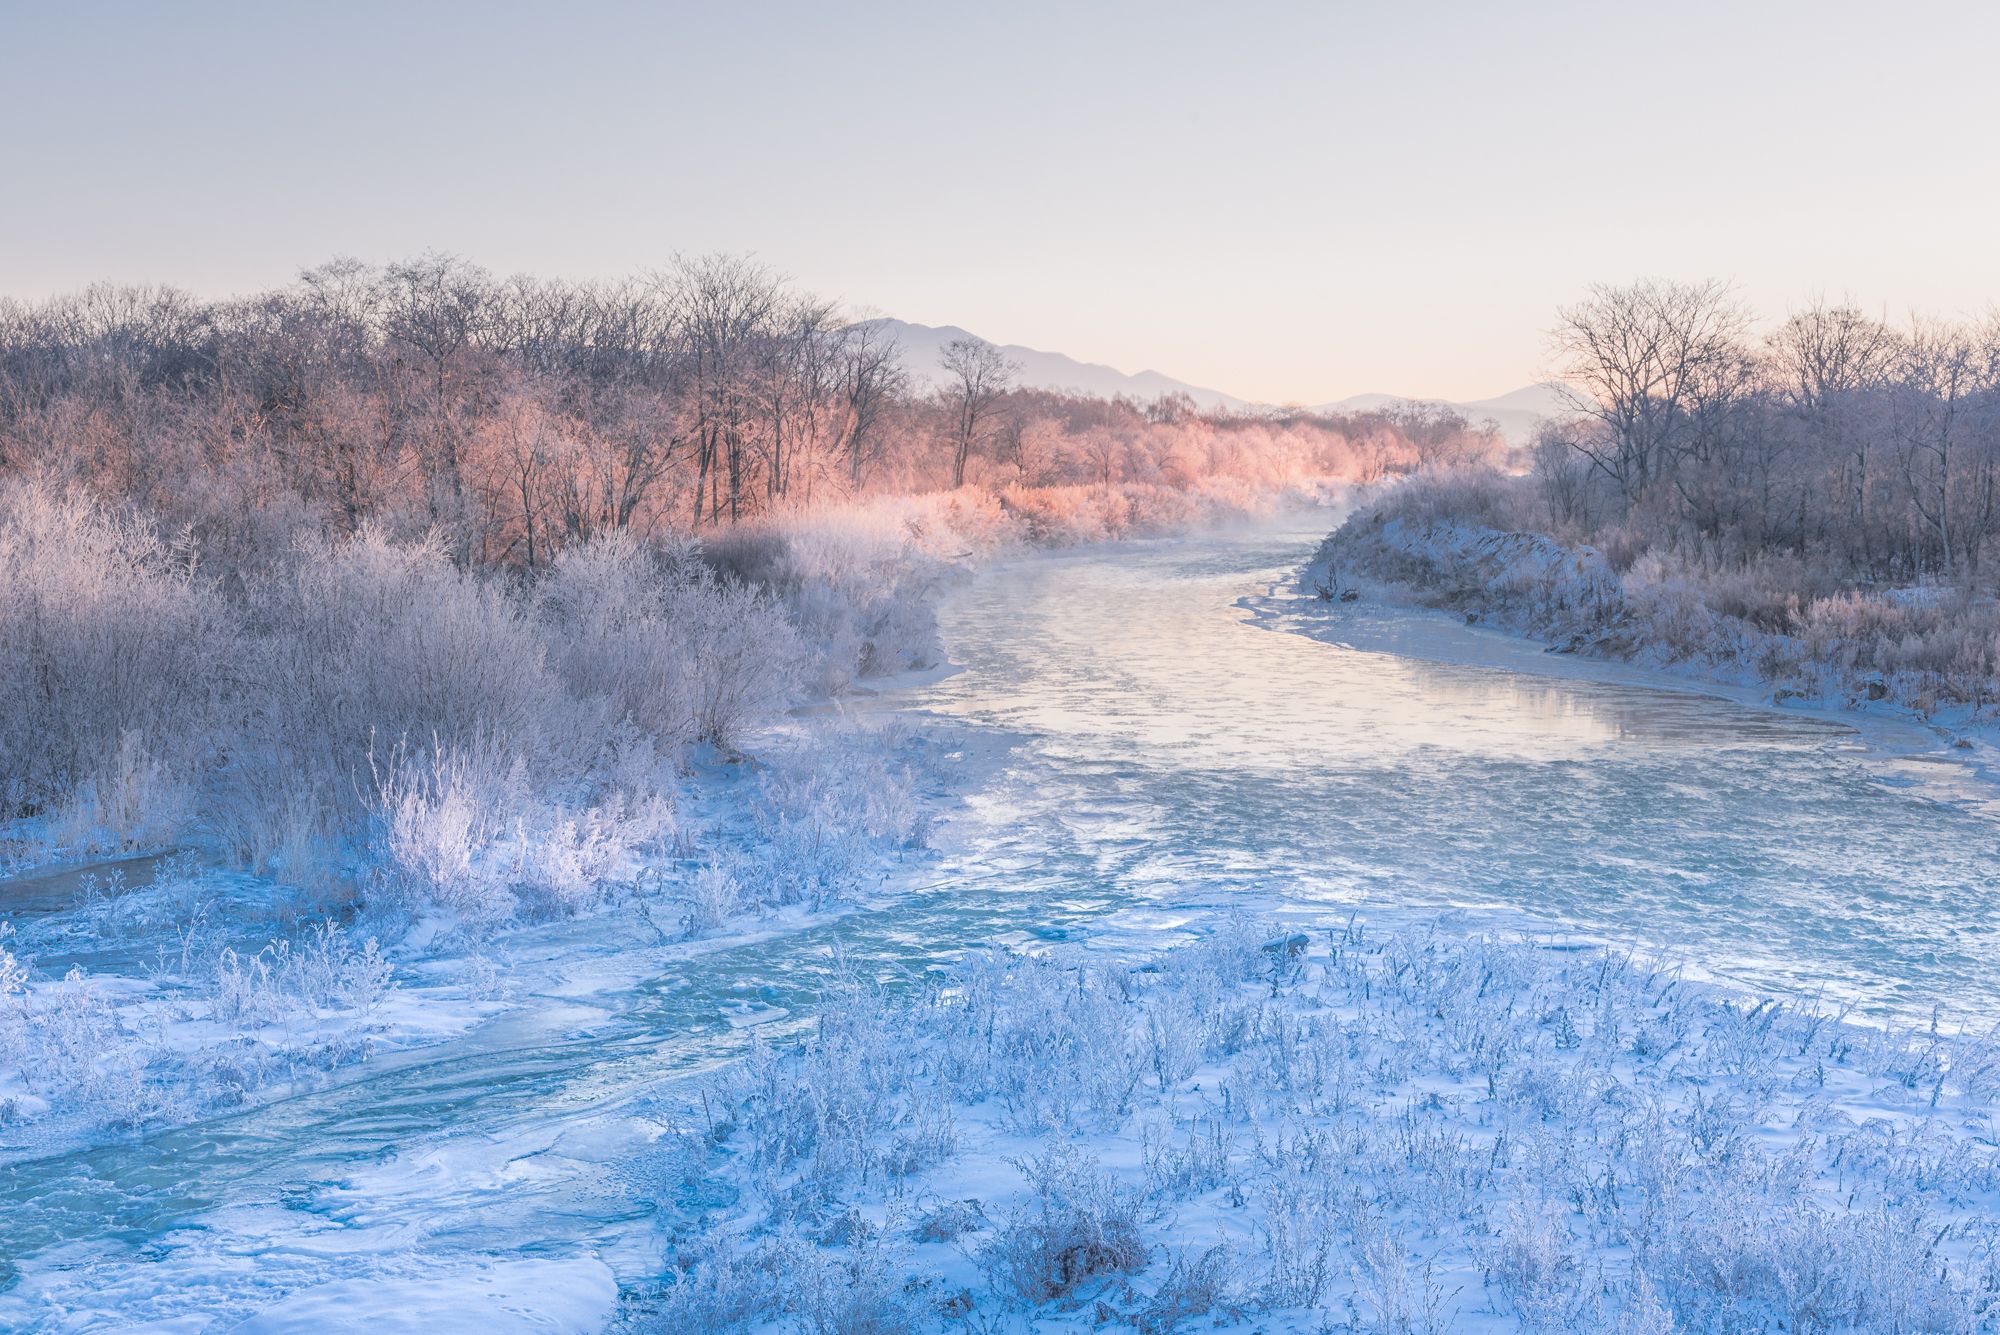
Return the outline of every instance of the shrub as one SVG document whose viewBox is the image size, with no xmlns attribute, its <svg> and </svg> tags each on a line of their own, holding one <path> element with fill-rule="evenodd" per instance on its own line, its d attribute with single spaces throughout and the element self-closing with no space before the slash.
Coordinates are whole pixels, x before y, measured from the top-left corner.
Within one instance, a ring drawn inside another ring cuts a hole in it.
<svg viewBox="0 0 2000 1335">
<path fill-rule="evenodd" d="M 1091 1158 L 1064 1140 L 1052 1141 L 1037 1158 L 1018 1165 L 1034 1192 L 1030 1204 L 1006 1221 L 981 1256 L 988 1268 L 1014 1293 L 1037 1305 L 1070 1294 L 1082 1283 L 1099 1276 L 1137 1272 L 1146 1264 L 1147 1254 L 1140 1235 L 1136 1200 Z"/>
<path fill-rule="evenodd" d="M 479 773 L 482 802 L 498 787 L 546 787 L 589 774 L 615 734 L 575 705 L 549 667 L 534 622 L 500 585 L 454 568 L 436 539 L 400 545 L 374 529 L 343 543 L 311 542 L 249 593 L 251 638 L 243 707 L 254 727 L 218 777 L 215 830 L 226 852 L 253 868 L 304 886 L 324 875 L 309 863 L 365 843 L 369 818 L 384 806 L 385 786 L 401 808 L 403 854 L 413 856 L 417 820 L 469 822 L 475 813 L 455 800 L 445 772 Z M 416 774 L 427 765 L 432 771 L 424 788 Z"/>
<path fill-rule="evenodd" d="M 338 925 L 328 920 L 307 931 L 296 944 L 288 940 L 276 940 L 248 958 L 227 947 L 220 953 L 210 988 L 210 1009 L 214 1019 L 235 1025 L 287 1022 L 303 1007 L 310 1011 L 348 1011 L 365 1017 L 375 1010 L 393 988 L 393 970 L 373 937 L 356 946 Z"/>
<path fill-rule="evenodd" d="M 757 526 L 745 526 L 708 544 L 707 558 L 729 581 L 770 593 L 801 637 L 803 679 L 819 693 L 837 693 L 861 677 L 885 675 L 933 665 L 940 652 L 929 594 L 940 573 L 936 562 L 909 533 L 871 512 L 850 510 L 792 514 Z"/>
<path fill-rule="evenodd" d="M 685 935 L 696 936 L 721 929 L 744 905 L 744 894 L 734 875 L 718 861 L 712 858 L 683 881 L 682 901 L 687 906 L 680 922 Z"/>
<path fill-rule="evenodd" d="M 513 808 L 526 796 L 511 788 L 493 751 L 450 750 L 439 744 L 427 751 L 392 755 L 379 779 L 377 857 L 382 885 L 394 899 L 419 912 L 435 906 L 474 924 L 489 924 L 510 915 L 516 904 L 501 867 L 495 864 L 494 850 Z"/>
<path fill-rule="evenodd" d="M 552 632 L 552 658 L 573 693 L 606 700 L 662 750 L 672 752 L 697 739 L 729 748 L 751 720 L 785 705 L 799 690 L 804 653 L 801 637 L 776 599 L 748 581 L 724 581 L 696 543 L 681 537 L 650 547 L 628 533 L 616 530 L 565 550 L 537 593 L 541 611 Z"/>
<path fill-rule="evenodd" d="M 240 651 L 237 622 L 215 589 L 200 577 L 191 548 L 167 542 L 144 522 L 115 513 L 85 497 L 13 482 L 0 494 L 0 698 L 0 804 L 8 815 L 61 813 L 62 836 L 97 847 L 165 842 L 186 826 L 190 793 L 204 756 L 221 743 L 222 691 Z"/>
<path fill-rule="evenodd" d="M 1132 1324 L 1139 1335 L 1170 1335 L 1191 1321 L 1209 1315 L 1230 1302 L 1235 1283 L 1235 1261 L 1228 1245 L 1219 1243 L 1195 1253 L 1183 1252 L 1175 1255 L 1168 1274 L 1142 1308 L 1132 1316 Z"/>
<path fill-rule="evenodd" d="M 697 735 L 697 694 L 691 649 L 673 618 L 677 582 L 684 584 L 691 574 L 693 557 L 682 545 L 657 553 L 624 531 L 612 531 L 563 550 L 550 573 L 536 587 L 538 611 L 549 632 L 551 661 L 574 696 L 609 700 L 616 716 L 628 719 L 665 751 L 675 752 L 692 743 Z"/>
</svg>

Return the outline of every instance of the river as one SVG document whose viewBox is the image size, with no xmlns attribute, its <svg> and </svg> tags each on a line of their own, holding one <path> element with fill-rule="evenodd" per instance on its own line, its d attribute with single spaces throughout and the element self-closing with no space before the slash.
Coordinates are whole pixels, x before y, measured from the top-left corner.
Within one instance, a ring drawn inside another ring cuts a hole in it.
<svg viewBox="0 0 2000 1335">
<path fill-rule="evenodd" d="M 961 740 L 966 797 L 920 881 L 829 922 L 672 961 L 638 985 L 530 1006 L 452 1042 L 373 1063 L 330 1086 L 184 1126 L 0 1169 L 0 1328 L 218 1330 L 282 1293 L 358 1278 L 410 1283 L 495 1257 L 595 1255 L 627 1282 L 645 1278 L 656 1236 L 640 1143 L 689 1073 L 726 1059 L 750 1039 L 734 1015 L 751 998 L 779 1032 L 806 1022 L 834 964 L 894 980 L 940 965 L 970 945 L 1067 940 L 1136 957 L 1183 939 L 1220 914 L 1387 920 L 1448 913 L 1460 927 L 1559 933 L 1638 944 L 1756 989 L 1833 993 L 1869 1013 L 2000 1017 L 2000 961 L 1988 899 L 2000 875 L 2000 823 L 1921 751 L 1920 734 L 1732 703 L 1614 670 L 1536 671 L 1539 656 L 1418 613 L 1260 601 L 1308 556 L 1320 530 L 1291 529 L 1050 554 L 994 565 L 948 595 L 941 616 L 956 674 L 867 701 Z"/>
</svg>

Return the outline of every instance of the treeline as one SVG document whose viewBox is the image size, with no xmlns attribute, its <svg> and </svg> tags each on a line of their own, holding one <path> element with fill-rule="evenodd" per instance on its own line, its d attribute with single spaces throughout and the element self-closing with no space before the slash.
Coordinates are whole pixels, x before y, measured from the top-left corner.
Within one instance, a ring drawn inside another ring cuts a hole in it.
<svg viewBox="0 0 2000 1335">
<path fill-rule="evenodd" d="M 1187 401 L 1111 402 L 1022 389 L 995 348 L 963 340 L 920 385 L 880 325 L 854 321 L 747 260 L 711 256 L 617 285 L 495 278 L 455 258 L 430 256 L 381 268 L 337 260 L 274 292 L 216 302 L 165 289 L 96 289 L 38 304 L 0 306 L 0 724 L 0 862 L 180 842 L 300 888 L 442 907 L 486 921 L 522 905 L 574 905 L 662 828 L 692 757 L 705 745 L 725 753 L 796 700 L 833 693 L 857 676 L 928 666 L 938 650 L 928 596 L 940 560 L 1011 542 L 1064 543 L 1181 527 L 1313 478 L 1371 475 L 1494 447 L 1491 435 L 1444 411 L 1419 408 L 1362 418 L 1200 415 Z"/>
<path fill-rule="evenodd" d="M 1554 341 L 1575 407 L 1576 420 L 1548 425 L 1536 446 L 1533 471 L 1551 522 L 1565 535 L 1594 541 L 1622 568 L 1648 550 L 1664 550 L 1703 568 L 1737 568 L 1789 558 L 1825 591 L 1843 583 L 1990 582 L 2000 533 L 2000 315 L 1978 325 L 1919 318 L 1899 328 L 1848 306 L 1814 304 L 1757 337 L 1751 317 L 1720 284 L 1649 283 L 1600 288 L 1561 313 Z"/>
<path fill-rule="evenodd" d="M 1321 549 L 1305 584 L 1325 597 L 1350 597 L 1355 578 L 1411 589 L 1422 600 L 1546 637 L 1575 650 L 1770 682 L 1776 694 L 1841 703 L 1888 701 L 1955 725 L 1986 717 L 2000 687 L 2000 316 L 1976 326 L 1920 318 L 1899 329 L 1846 306 L 1811 305 L 1761 336 L 1720 284 L 1601 287 L 1561 313 L 1555 339 L 1574 415 L 1543 424 L 1526 469 L 1437 470 L 1370 499 Z"/>
<path fill-rule="evenodd" d="M 761 515 L 869 495 L 957 488 L 1188 487 L 1219 477 L 1268 488 L 1309 477 L 1382 474 L 1440 453 L 1479 454 L 1494 447 L 1493 436 L 1441 409 L 1329 419 L 1300 414 L 1203 416 L 1186 400 L 1100 401 L 1023 389 L 998 351 L 973 341 L 948 348 L 935 376 L 914 381 L 885 326 L 857 321 L 750 260 L 719 255 L 678 261 L 663 272 L 614 284 L 498 278 L 454 257 L 433 255 L 379 267 L 338 259 L 276 291 L 207 302 L 168 288 L 97 288 L 38 304 L 0 304 L 0 470 L 137 506 L 229 568 L 262 562 L 308 533 L 348 536 L 366 527 L 405 538 L 433 535 L 457 565 L 541 569 L 565 546 L 607 531 L 708 530 Z"/>
</svg>

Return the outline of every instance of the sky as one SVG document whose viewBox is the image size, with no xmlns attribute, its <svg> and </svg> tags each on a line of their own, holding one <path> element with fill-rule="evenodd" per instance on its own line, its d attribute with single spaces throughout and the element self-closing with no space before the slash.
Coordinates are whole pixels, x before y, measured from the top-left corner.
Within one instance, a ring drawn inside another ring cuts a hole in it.
<svg viewBox="0 0 2000 1335">
<path fill-rule="evenodd" d="M 442 249 L 504 273 L 609 279 L 661 267 L 674 253 L 746 252 L 859 313 L 895 315 L 1273 402 L 1321 402 L 1364 391 L 1476 400 L 1546 376 L 1552 313 L 1594 282 L 1722 278 L 1769 315 L 1824 295 L 1898 318 L 1913 309 L 1976 318 L 2000 299 L 2000 5 L 1973 3 L 1218 4 L 544 3 L 343 0 L 343 4 L 0 1 L 0 295 L 35 299 L 100 280 L 165 283 L 217 296 L 273 286 L 336 254 L 384 261 Z"/>
</svg>

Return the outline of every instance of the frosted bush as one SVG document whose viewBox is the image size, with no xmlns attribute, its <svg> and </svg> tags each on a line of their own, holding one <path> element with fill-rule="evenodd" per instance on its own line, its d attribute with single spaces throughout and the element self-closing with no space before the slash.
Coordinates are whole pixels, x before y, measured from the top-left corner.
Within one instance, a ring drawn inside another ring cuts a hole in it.
<svg viewBox="0 0 2000 1335">
<path fill-rule="evenodd" d="M 1144 1267 L 1148 1253 L 1140 1235 L 1137 1201 L 1088 1156 L 1065 1141 L 1052 1141 L 1037 1158 L 1017 1165 L 1032 1187 L 1031 1202 L 1002 1225 L 981 1257 L 998 1282 L 1030 1303 L 1038 1304 L 1069 1295 L 1086 1282 L 1103 1276 L 1136 1272 Z"/>
<path fill-rule="evenodd" d="M 489 753 L 437 748 L 391 759 L 378 780 L 378 849 L 385 887 L 394 899 L 418 911 L 434 906 L 475 924 L 490 923 L 511 915 L 516 904 L 503 867 L 496 864 L 495 849 L 518 791 L 496 769 L 498 760 Z"/>
<path fill-rule="evenodd" d="M 697 1331 L 725 1333 L 762 1329 L 774 1319 L 786 1318 L 786 1328 L 807 1335 L 912 1335 L 935 1328 L 938 1304 L 927 1294 L 929 1283 L 906 1276 L 895 1254 L 871 1245 L 844 1257 L 819 1253 L 793 1233 L 783 1232 L 748 1243 L 735 1239 L 718 1239 L 683 1252 L 671 1281 L 640 1307 L 633 1328 L 668 1335 Z"/>
<path fill-rule="evenodd" d="M 32 1086 L 59 1100 L 80 1104 L 94 1102 L 130 1109 L 136 1084 L 119 1043 L 120 1031 L 117 1014 L 100 989 L 78 968 L 71 968 L 62 979 L 19 995 L 14 1003 L 21 1030 L 20 1063 Z"/>
<path fill-rule="evenodd" d="M 1169 1335 L 1234 1303 L 1236 1287 L 1236 1260 L 1228 1245 L 1219 1243 L 1197 1252 L 1182 1252 L 1174 1257 L 1168 1274 L 1143 1307 L 1134 1314 L 1131 1324 L 1140 1335 Z"/>
<path fill-rule="evenodd" d="M 309 682 L 282 682 L 281 703 L 331 706 L 322 726 L 337 728 L 336 749 L 352 754 L 354 746 L 429 742 L 455 748 L 486 737 L 511 741 L 529 753 L 564 721 L 559 684 L 547 668 L 543 647 L 524 609 L 497 583 L 454 568 L 437 538 L 400 545 L 371 529 L 346 542 L 303 550 L 271 609 L 286 665 L 310 673 Z"/>
<path fill-rule="evenodd" d="M 709 545 L 709 559 L 731 579 L 768 591 L 781 605 L 805 648 L 800 663 L 814 691 L 835 694 L 863 676 L 883 675 L 932 665 L 941 654 L 929 594 L 938 574 L 935 561 L 909 536 L 864 510 L 804 512 L 733 533 Z"/>
<path fill-rule="evenodd" d="M 1054 546 L 1083 544 L 1111 539 L 1122 533 L 1127 513 L 1121 498 L 1099 489 L 1086 487 L 1042 488 L 1010 488 L 1001 494 L 1010 515 L 1023 526 L 1030 544 Z"/>
<path fill-rule="evenodd" d="M 1520 1316 L 1527 1329 L 1558 1331 L 1572 1328 L 1585 1308 L 1586 1297 L 1579 1286 L 1585 1272 L 1563 1213 L 1547 1203 L 1535 1206 L 1518 1201 L 1511 1203 L 1485 1267 L 1489 1283 Z"/>
<path fill-rule="evenodd" d="M 790 632 L 750 594 L 724 589 L 687 550 L 655 553 L 620 535 L 583 546 L 552 573 L 534 606 L 496 581 L 455 568 L 436 539 L 407 543 L 366 528 L 349 541 L 308 543 L 248 593 L 250 664 L 244 675 L 252 733 L 233 749 L 206 796 L 210 826 L 234 858 L 292 884 L 324 891 L 377 817 L 397 882 L 476 917 L 503 915 L 508 905 L 478 857 L 525 811 L 536 816 L 521 844 L 524 883 L 557 907 L 588 902 L 602 873 L 643 837 L 667 763 L 698 734 L 725 739 L 789 692 Z M 144 777 L 145 768 L 128 755 L 120 772 Z M 428 776 L 407 757 L 433 752 Z"/>
<path fill-rule="evenodd" d="M 676 1270 L 649 1304 L 638 1328 L 666 1335 L 698 1331 L 725 1333 L 747 1330 L 760 1321 L 777 1315 L 784 1305 L 784 1276 L 788 1274 L 791 1248 L 771 1240 L 748 1246 L 736 1238 L 717 1238 L 704 1247 L 691 1248 L 678 1256 Z"/>
<path fill-rule="evenodd" d="M 1109 978 L 1088 969 L 1065 969 L 1039 962 L 1017 971 L 1010 1003 L 1000 1009 L 995 1029 L 994 1091 L 1007 1109 L 1013 1124 L 1026 1132 L 1044 1129 L 1069 1131 L 1114 1122 L 1128 1110 L 1145 1065 L 1128 1029 L 1127 1007 Z"/>
<path fill-rule="evenodd" d="M 803 904 L 815 911 L 858 890 L 865 871 L 873 866 L 864 832 L 844 820 L 843 804 L 830 798 L 799 811 L 779 811 L 765 817 L 759 857 L 742 865 L 741 874 L 756 887 L 751 893 L 759 903 L 776 906 Z"/>
<path fill-rule="evenodd" d="M 314 1008 L 353 1011 L 366 1015 L 376 1010 L 393 986 L 393 970 L 373 936 L 356 945 L 339 925 L 329 920 L 307 931 L 295 944 L 280 941 L 276 948 L 278 977 L 285 988 Z"/>
<path fill-rule="evenodd" d="M 325 869 L 309 864 L 363 843 L 385 777 L 401 795 L 414 793 L 413 780 L 399 774 L 376 774 L 389 760 L 424 748 L 462 758 L 476 753 L 523 784 L 549 784 L 591 770 L 611 731 L 571 700 L 549 668 L 533 620 L 499 584 L 454 568 L 436 539 L 403 545 L 371 529 L 343 543 L 309 543 L 250 594 L 252 647 L 246 708 L 257 722 L 256 733 L 217 778 L 216 831 L 226 851 L 255 870 L 276 872 L 298 886 L 326 879 Z"/>
<path fill-rule="evenodd" d="M 1444 1335 L 1456 1325 L 1450 1295 L 1439 1282 L 1429 1261 L 1418 1263 L 1400 1242 L 1383 1235 L 1372 1235 L 1354 1249 L 1353 1274 L 1357 1291 L 1349 1309 L 1366 1314 L 1359 1328 L 1373 1335 Z"/>
<path fill-rule="evenodd" d="M 611 793 L 603 803 L 578 810 L 546 805 L 534 796 L 518 762 L 504 770 L 502 758 L 484 749 L 437 749 L 391 756 L 377 776 L 375 849 L 385 898 L 417 914 L 439 908 L 469 926 L 489 926 L 525 908 L 543 914 L 572 914 L 597 901 L 613 885 L 633 883 L 644 857 L 676 828 L 672 807 L 656 794 L 628 802 L 622 794 Z"/>
<path fill-rule="evenodd" d="M 206 752 L 221 741 L 223 667 L 235 658 L 238 633 L 234 618 L 215 590 L 199 576 L 192 547 L 166 542 L 147 524 L 115 513 L 82 496 L 13 482 L 0 494 L 0 695 L 0 808 L 9 816 L 61 811 L 64 837 L 113 846 L 168 840 L 188 819 L 188 793 Z"/>
<path fill-rule="evenodd" d="M 29 1008 L 27 1002 L 28 972 L 9 947 L 13 925 L 0 921 L 0 1080 L 4 1080 L 8 1069 L 21 1065 L 30 1035 Z M 0 1115 L 0 1122 L 15 1120 L 15 1114 Z M 0 1100 L 0 1111 L 6 1108 L 5 1100 Z"/>
<path fill-rule="evenodd" d="M 613 794 L 605 803 L 576 813 L 558 806 L 535 817 L 517 816 L 512 833 L 513 859 L 509 877 L 520 900 L 545 914 L 577 913 L 598 900 L 610 886 L 632 884 L 644 859 L 676 828 L 672 806 L 656 795 L 628 803 L 621 794 Z"/>
<path fill-rule="evenodd" d="M 915 792 L 922 776 L 908 763 L 891 763 L 890 756 L 910 738 L 900 729 L 877 731 L 856 727 L 822 730 L 809 746 L 798 749 L 765 774 L 760 785 L 761 805 L 774 816 L 799 816 L 821 812 L 830 824 L 848 827 L 853 833 L 900 847 L 920 846 L 928 834 L 928 813 Z"/>
<path fill-rule="evenodd" d="M 1265 1268 L 1260 1290 L 1267 1302 L 1282 1308 L 1306 1308 L 1318 1305 L 1339 1273 L 1340 1229 L 1335 1181 L 1307 1163 L 1292 1161 L 1278 1166 L 1262 1183 L 1257 1225 L 1264 1251 Z M 1307 1140 L 1309 1150 L 1319 1150 L 1319 1140 Z"/>
<path fill-rule="evenodd" d="M 913 793 L 918 777 L 908 766 L 891 767 L 884 759 L 889 743 L 864 730 L 852 728 L 823 737 L 820 744 L 788 755 L 762 777 L 753 809 L 761 837 L 757 857 L 738 860 L 732 871 L 746 902 L 774 906 L 801 904 L 817 909 L 858 892 L 870 876 L 878 873 L 885 859 L 923 842 L 928 835 L 928 817 Z"/>
<path fill-rule="evenodd" d="M 26 988 L 27 972 L 6 944 L 12 934 L 12 924 L 0 922 L 0 1005 L 22 993 Z"/>
<path fill-rule="evenodd" d="M 755 1163 L 781 1173 L 805 1166 L 804 1181 L 824 1200 L 844 1181 L 882 1174 L 893 1133 L 910 1116 L 898 1094 L 908 1082 L 900 1064 L 908 1060 L 906 1046 L 890 1041 L 889 1021 L 876 1003 L 868 1002 L 850 1009 L 801 1048 L 795 1059 L 784 1059 L 760 1045 L 724 1086 L 734 1120 Z"/>
<path fill-rule="evenodd" d="M 711 859 L 685 879 L 681 897 L 686 907 L 680 922 L 685 935 L 696 936 L 721 929 L 745 904 L 744 892 L 733 874 L 717 860 Z"/>
<path fill-rule="evenodd" d="M 915 1335 L 936 1326 L 936 1303 L 927 1301 L 921 1284 L 909 1282 L 897 1267 L 895 1257 L 876 1247 L 865 1247 L 847 1256 L 805 1253 L 787 1276 L 784 1306 L 791 1311 L 802 1335 Z"/>
<path fill-rule="evenodd" d="M 672 752 L 698 739 L 729 746 L 748 719 L 784 703 L 796 688 L 792 677 L 802 652 L 796 634 L 771 602 L 747 587 L 726 587 L 700 557 L 699 547 L 684 538 L 650 548 L 628 533 L 611 532 L 565 550 L 537 592 L 542 616 L 551 631 L 553 661 L 571 690 L 582 697 L 602 697 L 664 750 Z"/>
<path fill-rule="evenodd" d="M 680 606 L 696 680 L 695 731 L 699 739 L 731 750 L 748 725 L 787 703 L 797 688 L 798 640 L 779 614 L 755 590 L 704 586 Z"/>
<path fill-rule="evenodd" d="M 197 815 L 195 776 L 152 753 L 141 731 L 129 730 L 118 737 L 115 747 L 97 762 L 58 807 L 48 825 L 47 835 L 57 846 L 73 851 L 107 851 L 125 847 L 164 844 L 193 825 Z"/>
<path fill-rule="evenodd" d="M 394 985 L 393 970 L 374 937 L 355 944 L 337 924 L 326 920 L 303 934 L 297 942 L 277 939 L 249 957 L 227 948 L 219 955 L 211 987 L 211 1013 L 223 1022 L 262 1024 L 287 1021 L 304 1008 L 307 1012 L 348 1011 L 366 1017 L 380 1005 Z"/>
</svg>

